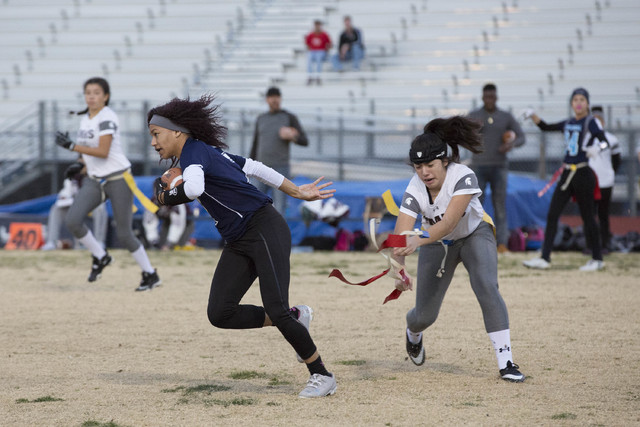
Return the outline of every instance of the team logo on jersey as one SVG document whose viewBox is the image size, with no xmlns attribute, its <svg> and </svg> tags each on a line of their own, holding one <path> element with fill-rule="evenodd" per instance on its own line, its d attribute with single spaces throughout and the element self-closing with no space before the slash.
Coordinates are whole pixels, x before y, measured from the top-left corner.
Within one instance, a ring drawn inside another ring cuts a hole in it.
<svg viewBox="0 0 640 427">
<path fill-rule="evenodd" d="M 471 186 L 471 178 L 469 177 L 468 176 L 465 180 L 465 185 L 470 186 Z"/>
<path fill-rule="evenodd" d="M 405 201 L 405 203 L 407 206 L 411 205 L 411 204 L 413 200 L 413 198 L 412 197 L 408 197 Z"/>
</svg>

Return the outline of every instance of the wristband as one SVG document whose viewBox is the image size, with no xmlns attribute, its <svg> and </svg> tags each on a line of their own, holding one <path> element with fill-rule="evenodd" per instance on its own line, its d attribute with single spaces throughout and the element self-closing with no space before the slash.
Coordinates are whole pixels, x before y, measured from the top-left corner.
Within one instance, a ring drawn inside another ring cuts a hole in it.
<svg viewBox="0 0 640 427">
<path fill-rule="evenodd" d="M 188 203 L 192 201 L 186 194 L 184 188 L 184 182 L 170 190 L 162 192 L 163 196 L 161 204 L 165 205 L 174 206 L 179 204 Z M 160 201 L 159 197 L 158 199 L 159 203 Z"/>
</svg>

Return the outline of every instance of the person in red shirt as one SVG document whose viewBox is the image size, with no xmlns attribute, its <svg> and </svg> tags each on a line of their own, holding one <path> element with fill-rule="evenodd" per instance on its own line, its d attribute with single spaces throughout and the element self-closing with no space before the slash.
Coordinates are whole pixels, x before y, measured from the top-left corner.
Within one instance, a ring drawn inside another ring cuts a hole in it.
<svg viewBox="0 0 640 427">
<path fill-rule="evenodd" d="M 321 83 L 320 75 L 322 71 L 322 66 L 328 52 L 332 45 L 331 39 L 327 33 L 323 31 L 322 27 L 323 23 L 319 20 L 314 20 L 314 30 L 305 36 L 305 41 L 308 51 L 308 62 L 307 67 L 309 76 L 307 85 L 311 85 L 315 81 L 319 86 Z"/>
</svg>

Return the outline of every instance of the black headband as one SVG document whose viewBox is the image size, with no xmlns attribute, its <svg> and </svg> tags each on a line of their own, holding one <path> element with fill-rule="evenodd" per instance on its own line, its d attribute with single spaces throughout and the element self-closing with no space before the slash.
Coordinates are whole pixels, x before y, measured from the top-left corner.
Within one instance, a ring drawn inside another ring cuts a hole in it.
<svg viewBox="0 0 640 427">
<path fill-rule="evenodd" d="M 445 157 L 447 154 L 447 147 L 446 143 L 442 142 L 438 144 L 430 149 L 424 150 L 419 150 L 411 148 L 409 153 L 410 161 L 415 164 L 432 162 L 431 161 Z"/>
</svg>

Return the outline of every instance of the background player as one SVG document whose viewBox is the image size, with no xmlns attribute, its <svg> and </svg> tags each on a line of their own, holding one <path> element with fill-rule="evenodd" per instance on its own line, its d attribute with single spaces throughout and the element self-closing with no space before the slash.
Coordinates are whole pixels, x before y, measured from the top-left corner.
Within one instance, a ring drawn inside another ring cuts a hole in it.
<svg viewBox="0 0 640 427">
<path fill-rule="evenodd" d="M 325 367 L 308 330 L 312 312 L 308 306 L 289 307 L 289 300 L 291 235 L 287 223 L 272 205 L 271 199 L 251 184 L 246 177 L 253 176 L 289 195 L 304 200 L 329 199 L 336 190 L 325 190 L 331 183 L 320 184 L 321 178 L 310 184 L 297 186 L 276 171 L 254 160 L 225 152 L 226 145 L 223 141 L 226 129 L 221 125 L 216 106 L 210 106 L 214 97 L 205 95 L 196 101 L 175 99 L 166 104 L 151 109 L 148 114 L 149 129 L 152 136 L 151 144 L 163 159 L 173 159 L 174 164 L 179 161 L 184 181 L 172 190 L 158 192 L 157 199 L 160 204 L 173 205 L 189 202 L 196 198 L 213 218 L 225 244 L 212 280 L 208 308 L 209 321 L 216 327 L 231 329 L 245 329 L 275 326 L 296 351 L 300 361 L 304 361 L 310 373 L 309 382 L 298 396 L 306 398 L 319 397 L 333 394 L 337 387 L 335 378 Z M 242 298 L 257 277 L 259 278 L 260 292 L 264 307 L 239 304 Z"/>
<path fill-rule="evenodd" d="M 594 217 L 595 210 L 594 193 L 597 185 L 595 173 L 589 166 L 589 158 L 599 155 L 601 151 L 609 146 L 603 130 L 599 122 L 589 114 L 589 94 L 585 88 L 576 88 L 571 94 L 570 103 L 574 113 L 574 117 L 552 124 L 548 124 L 531 111 L 526 111 L 524 116 L 529 118 L 543 131 L 556 131 L 563 132 L 567 146 L 563 163 L 564 170 L 557 184 L 548 210 L 547 219 L 541 257 L 523 261 L 523 265 L 529 268 L 540 269 L 548 269 L 551 265 L 551 253 L 558 226 L 559 217 L 571 196 L 575 196 L 584 225 L 586 241 L 591 242 L 592 258 L 584 266 L 580 267 L 580 271 L 595 271 L 604 268 L 598 226 Z"/>
<path fill-rule="evenodd" d="M 600 233 L 603 255 L 608 253 L 611 249 L 610 244 L 611 236 L 609 214 L 612 193 L 615 182 L 615 174 L 621 164 L 621 151 L 617 137 L 605 130 L 605 136 L 610 146 L 603 150 L 597 155 L 589 158 L 589 166 L 595 171 L 597 178 L 601 196 L 600 200 L 596 202 Z M 593 115 L 600 123 L 603 129 L 605 128 L 605 120 L 603 110 L 601 106 L 594 106 L 591 110 Z"/>
<path fill-rule="evenodd" d="M 84 83 L 84 95 L 87 108 L 78 113 L 82 118 L 75 142 L 70 139 L 67 133 L 57 132 L 56 142 L 59 146 L 81 154 L 87 170 L 87 175 L 66 217 L 66 225 L 71 232 L 93 255 L 92 269 L 87 281 L 92 282 L 98 278 L 105 267 L 111 263 L 112 258 L 102 246 L 83 222 L 86 216 L 108 197 L 111 201 L 118 241 L 131 252 L 133 257 L 142 269 L 142 279 L 136 291 L 150 290 L 161 283 L 156 271 L 151 264 L 144 247 L 132 232 L 132 216 L 133 194 L 124 177 L 124 173 L 129 173 L 131 164 L 124 154 L 122 149 L 118 117 L 108 105 L 110 98 L 110 86 L 104 78 L 94 77 Z"/>
<path fill-rule="evenodd" d="M 404 258 L 420 247 L 417 274 L 416 306 L 407 313 L 406 348 L 412 362 L 417 365 L 423 365 L 425 358 L 422 332 L 435 322 L 445 294 L 453 277 L 457 265 L 462 261 L 469 274 L 471 286 L 481 306 L 485 327 L 494 347 L 501 378 L 515 382 L 522 382 L 525 378 L 512 358 L 509 323 L 507 308 L 498 290 L 496 244 L 492 225 L 484 220 L 485 214 L 479 199 L 481 192 L 475 175 L 471 169 L 459 163 L 459 145 L 475 153 L 481 149 L 480 124 L 462 117 L 456 116 L 446 119 L 434 119 L 425 126 L 424 133 L 413 139 L 409 154 L 415 173 L 405 192 L 393 234 L 414 229 L 417 217 L 421 214 L 423 229 L 428 230 L 429 238 L 415 236 L 407 237 L 407 247 L 394 249 L 394 258 L 404 266 Z M 396 288 L 402 291 L 412 289 L 413 283 L 396 279 Z M 447 154 L 447 144 L 451 149 L 451 155 Z"/>
</svg>

